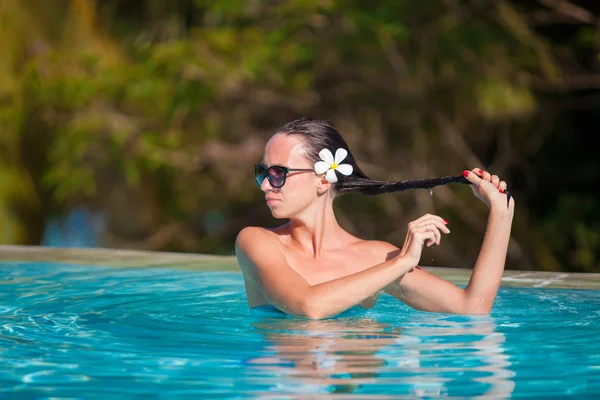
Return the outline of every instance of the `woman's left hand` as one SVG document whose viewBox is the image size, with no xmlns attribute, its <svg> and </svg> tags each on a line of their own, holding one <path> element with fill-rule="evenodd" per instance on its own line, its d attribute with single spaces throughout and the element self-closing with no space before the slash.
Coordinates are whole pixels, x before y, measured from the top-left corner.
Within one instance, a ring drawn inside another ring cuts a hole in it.
<svg viewBox="0 0 600 400">
<path fill-rule="evenodd" d="M 515 204 L 510 197 L 507 199 L 508 194 L 506 182 L 501 180 L 497 175 L 493 175 L 488 172 L 475 167 L 474 169 L 470 171 L 464 170 L 463 175 L 471 182 L 470 186 L 475 196 L 477 197 L 490 207 L 496 203 L 504 204 L 504 207 L 509 208 L 511 203 Z"/>
</svg>

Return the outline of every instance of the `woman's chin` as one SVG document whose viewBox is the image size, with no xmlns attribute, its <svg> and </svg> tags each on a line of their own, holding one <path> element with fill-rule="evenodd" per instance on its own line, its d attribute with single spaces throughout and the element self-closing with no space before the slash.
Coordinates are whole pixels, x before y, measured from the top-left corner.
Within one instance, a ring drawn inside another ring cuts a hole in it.
<svg viewBox="0 0 600 400">
<path fill-rule="evenodd" d="M 287 214 L 285 214 L 277 210 L 271 210 L 272 216 L 277 219 L 281 219 L 288 218 Z"/>
<path fill-rule="evenodd" d="M 285 212 L 278 207 L 270 207 L 270 210 L 273 217 L 277 219 L 289 218 L 288 213 Z"/>
</svg>

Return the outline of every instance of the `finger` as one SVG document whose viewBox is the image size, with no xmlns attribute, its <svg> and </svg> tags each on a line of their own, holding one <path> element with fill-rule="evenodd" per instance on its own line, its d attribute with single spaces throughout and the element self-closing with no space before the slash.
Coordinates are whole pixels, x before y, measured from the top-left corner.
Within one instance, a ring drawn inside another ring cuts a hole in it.
<svg viewBox="0 0 600 400">
<path fill-rule="evenodd" d="M 435 243 L 438 243 L 434 232 L 430 225 L 421 225 L 413 228 L 412 236 L 416 238 L 421 241 L 421 246 L 425 245 L 429 247 Z"/>
<path fill-rule="evenodd" d="M 434 223 L 429 223 L 420 227 L 420 231 L 425 233 L 428 232 L 433 232 L 434 236 L 434 241 L 435 245 L 440 243 L 441 235 L 440 231 Z M 427 247 L 429 247 L 434 243 L 428 243 Z"/>
<path fill-rule="evenodd" d="M 427 245 L 427 247 L 429 247 L 435 243 L 436 243 L 436 240 L 434 232 L 430 230 L 424 230 L 422 231 L 414 234 L 413 236 L 416 238 L 421 241 L 421 245 Z"/>
<path fill-rule="evenodd" d="M 445 219 L 437 215 L 430 214 L 428 213 L 417 219 L 418 220 L 413 221 L 414 223 L 420 225 L 423 223 L 431 221 L 437 221 L 445 224 L 449 223 Z"/>
<path fill-rule="evenodd" d="M 433 223 L 428 224 L 424 223 L 420 224 L 413 227 L 412 232 L 413 235 L 416 236 L 428 234 L 433 231 Z"/>
<path fill-rule="evenodd" d="M 506 191 L 507 187 L 507 185 L 505 181 L 500 181 L 499 186 L 498 184 L 499 191 L 504 192 Z"/>
<path fill-rule="evenodd" d="M 495 187 L 498 188 L 500 181 L 499 177 L 496 175 L 492 175 L 491 178 L 492 185 L 493 183 Z"/>
<path fill-rule="evenodd" d="M 491 181 L 491 174 L 488 172 L 484 170 L 482 175 L 482 179 L 485 181 Z"/>
<path fill-rule="evenodd" d="M 438 229 L 446 234 L 448 234 L 451 232 L 449 228 L 447 227 L 446 223 L 438 221 L 435 221 L 435 224 Z"/>
<path fill-rule="evenodd" d="M 449 229 L 446 225 L 447 221 L 446 221 L 440 217 L 436 216 L 432 216 L 432 217 L 422 221 L 423 222 L 419 225 L 428 225 L 426 224 L 432 225 L 439 229 L 441 231 L 447 234 L 451 232 L 450 231 Z"/>
<path fill-rule="evenodd" d="M 435 243 L 439 245 L 441 238 L 441 234 L 439 230 L 435 224 L 429 224 L 428 227 L 428 229 L 434 233 L 435 241 Z"/>
<path fill-rule="evenodd" d="M 463 176 L 472 184 L 476 187 L 479 187 L 482 181 L 482 178 L 481 178 L 475 173 L 471 171 L 465 170 L 463 172 Z"/>
<path fill-rule="evenodd" d="M 425 214 L 419 218 L 409 223 L 409 227 L 414 226 L 418 227 L 431 222 L 435 221 L 440 223 L 445 224 L 448 222 L 439 216 L 427 213 L 428 214 Z"/>
</svg>

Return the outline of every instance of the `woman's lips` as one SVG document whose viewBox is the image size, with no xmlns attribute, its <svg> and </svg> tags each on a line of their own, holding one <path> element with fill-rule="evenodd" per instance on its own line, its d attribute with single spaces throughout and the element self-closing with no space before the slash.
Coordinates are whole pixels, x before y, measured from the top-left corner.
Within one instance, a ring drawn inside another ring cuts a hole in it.
<svg viewBox="0 0 600 400">
<path fill-rule="evenodd" d="M 281 201 L 277 199 L 266 199 L 266 201 L 267 205 L 272 204 L 278 201 Z"/>
</svg>

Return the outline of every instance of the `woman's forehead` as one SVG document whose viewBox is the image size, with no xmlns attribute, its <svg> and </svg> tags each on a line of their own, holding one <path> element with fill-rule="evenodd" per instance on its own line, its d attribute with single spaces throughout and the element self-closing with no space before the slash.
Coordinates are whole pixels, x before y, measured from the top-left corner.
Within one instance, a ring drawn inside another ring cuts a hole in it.
<svg viewBox="0 0 600 400">
<path fill-rule="evenodd" d="M 298 167 L 304 164 L 308 164 L 308 160 L 304 157 L 305 151 L 304 146 L 301 140 L 297 136 L 277 134 L 270 139 L 266 145 L 263 160 L 263 164 L 268 166 L 273 165 L 281 165 L 291 167 Z"/>
</svg>

